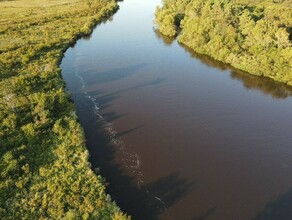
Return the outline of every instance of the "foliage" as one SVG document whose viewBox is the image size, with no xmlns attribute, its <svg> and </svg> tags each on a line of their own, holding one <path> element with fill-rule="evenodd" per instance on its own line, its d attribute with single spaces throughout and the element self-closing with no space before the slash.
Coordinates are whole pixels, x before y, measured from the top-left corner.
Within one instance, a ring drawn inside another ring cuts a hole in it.
<svg viewBox="0 0 292 220">
<path fill-rule="evenodd" d="M 165 35 L 172 36 L 179 34 L 178 41 L 188 46 L 199 53 L 208 55 L 214 58 L 255 75 L 264 76 L 292 85 L 292 17 L 291 0 L 281 0 L 277 1 L 267 0 L 238 0 L 234 1 L 226 0 L 163 0 L 163 7 L 158 7 L 156 11 L 156 22 L 160 31 Z"/>
<path fill-rule="evenodd" d="M 85 140 L 82 129 L 78 123 L 74 108 L 69 96 L 64 90 L 64 83 L 61 78 L 59 64 L 65 50 L 83 35 L 91 33 L 94 25 L 117 10 L 117 3 L 111 0 L 90 1 L 90 7 L 85 0 L 20 0 L 16 1 L 0 1 L 0 8 L 0 140 L 0 219 L 128 219 L 105 192 L 105 181 L 100 175 L 93 172 L 88 161 L 88 153 L 85 147 Z"/>
</svg>

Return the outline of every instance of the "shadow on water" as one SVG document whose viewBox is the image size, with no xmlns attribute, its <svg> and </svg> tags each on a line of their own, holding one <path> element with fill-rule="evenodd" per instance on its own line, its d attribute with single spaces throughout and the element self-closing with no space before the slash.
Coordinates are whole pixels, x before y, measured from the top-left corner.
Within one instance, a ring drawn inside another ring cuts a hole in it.
<svg viewBox="0 0 292 220">
<path fill-rule="evenodd" d="M 102 115 L 104 119 L 108 122 L 112 122 L 116 120 L 117 119 L 121 118 L 127 115 L 128 114 L 117 114 L 113 111 L 105 113 Z"/>
<path fill-rule="evenodd" d="M 94 168 L 99 167 L 101 168 L 100 174 L 104 176 L 109 184 L 107 188 L 108 192 L 121 208 L 124 211 L 129 214 L 135 219 L 155 219 L 167 209 L 176 203 L 192 190 L 194 188 L 195 182 L 180 177 L 178 173 L 173 173 L 158 180 L 152 183 L 139 185 L 135 179 L 135 174 L 131 177 L 123 172 L 125 165 L 120 162 L 115 162 L 116 154 L 119 146 L 113 143 L 112 137 L 109 133 L 106 123 L 98 118 L 94 112 L 92 104 L 89 99 L 85 99 L 80 96 L 75 98 L 80 101 L 77 103 L 79 119 L 85 131 L 86 139 L 86 145 L 90 152 L 90 162 Z M 117 134 L 116 137 L 129 134 L 144 126 L 140 125 Z"/>
<path fill-rule="evenodd" d="M 139 69 L 141 69 L 147 65 L 144 63 L 141 64 L 138 64 L 121 68 L 112 69 L 108 71 L 102 72 L 95 72 L 97 71 L 91 69 L 84 72 L 82 73 L 86 76 L 83 78 L 86 78 L 86 82 L 85 82 L 87 86 L 90 85 L 97 85 L 105 83 L 117 81 L 135 74 Z"/>
<path fill-rule="evenodd" d="M 125 89 L 123 89 L 107 94 L 100 90 L 93 91 L 86 94 L 78 93 L 73 94 L 74 101 L 76 105 L 79 121 L 84 129 L 86 140 L 86 145 L 90 153 L 90 162 L 94 168 L 101 168 L 100 174 L 105 177 L 108 184 L 107 191 L 122 210 L 130 215 L 135 219 L 154 219 L 158 219 L 160 214 L 179 201 L 194 188 L 196 182 L 180 177 L 179 173 L 173 173 L 168 175 L 148 184 L 144 184 L 137 180 L 140 174 L 138 169 L 127 168 L 133 165 L 136 161 L 131 161 L 131 152 L 126 152 L 122 159 L 117 161 L 117 153 L 121 154 L 124 146 L 120 145 L 118 138 L 129 134 L 136 131 L 145 125 L 142 124 L 117 133 L 113 132 L 109 127 L 111 122 L 118 118 L 125 116 L 127 114 L 119 115 L 114 112 L 110 112 L 103 114 L 103 118 L 98 117 L 94 110 L 94 105 L 91 99 L 85 96 L 94 97 L 100 109 L 104 109 L 111 105 L 114 100 L 120 97 L 123 93 L 140 89 L 150 86 L 156 86 L 164 82 L 166 78 L 157 78 Z M 121 70 L 117 69 L 99 74 L 94 81 L 95 85 L 90 79 L 89 81 L 93 86 L 121 79 L 130 75 L 134 74 L 136 70 L 146 65 L 142 64 L 122 69 L 123 74 L 121 74 Z"/>
<path fill-rule="evenodd" d="M 109 107 L 111 102 L 118 98 L 124 93 L 138 89 L 142 89 L 142 88 L 150 86 L 154 86 L 162 83 L 167 79 L 165 78 L 160 78 L 162 77 L 155 79 L 129 88 L 119 90 L 108 94 L 104 94 L 103 92 L 99 90 L 88 92 L 88 95 L 92 96 L 90 97 L 95 97 L 97 102 L 99 106 L 98 106 L 100 110 L 103 110 Z M 116 119 L 117 116 L 115 115 L 116 116 L 112 115 L 115 113 L 106 113 L 110 115 L 103 114 L 107 121 L 112 119 Z M 99 84 L 102 82 L 97 81 L 97 84 Z M 106 117 L 110 116 L 109 117 L 109 118 Z"/>
<path fill-rule="evenodd" d="M 292 218 L 292 189 L 286 193 L 281 195 L 275 200 L 270 202 L 265 206 L 264 210 L 257 214 L 257 216 L 252 220 L 291 220 Z"/>
<path fill-rule="evenodd" d="M 158 85 L 162 83 L 167 79 L 165 78 L 159 77 L 159 78 L 143 83 L 140 84 L 132 87 L 116 91 L 117 92 L 110 93 L 106 95 L 99 97 L 101 101 L 104 99 L 106 100 L 107 98 L 114 97 L 126 92 L 132 91 L 138 89 L 145 88 L 143 87 Z M 101 94 L 101 91 L 94 91 L 87 93 L 91 96 L 95 96 Z"/>
<path fill-rule="evenodd" d="M 143 127 L 143 125 L 138 125 L 140 126 L 137 126 L 133 128 L 120 132 L 117 133 L 116 136 L 118 138 L 128 134 Z"/>
<path fill-rule="evenodd" d="M 201 216 L 192 218 L 192 220 L 205 220 L 206 219 L 214 213 L 217 208 L 217 206 L 213 207 L 206 211 L 207 212 L 202 215 Z"/>
<path fill-rule="evenodd" d="M 231 66 L 215 60 L 209 56 L 196 53 L 194 50 L 183 44 L 178 44 L 187 52 L 194 58 L 198 60 L 202 63 L 208 66 L 217 68 L 223 71 L 227 70 L 231 70 L 230 77 L 239 81 L 240 81 L 246 89 L 252 89 L 261 91 L 263 94 L 268 95 L 276 99 L 284 99 L 292 96 L 292 87 L 279 82 L 277 82 L 272 79 L 265 77 L 256 76 L 240 70 L 236 69 Z M 164 45 L 168 46 L 172 45 L 175 38 L 168 37 L 163 35 L 156 29 L 154 29 L 156 36 L 164 42 Z"/>
</svg>

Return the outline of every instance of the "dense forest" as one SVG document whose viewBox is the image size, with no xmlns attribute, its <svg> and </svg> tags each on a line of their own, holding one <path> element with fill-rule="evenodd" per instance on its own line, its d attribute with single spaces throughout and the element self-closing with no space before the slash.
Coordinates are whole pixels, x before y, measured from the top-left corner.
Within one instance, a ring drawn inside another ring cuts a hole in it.
<svg viewBox="0 0 292 220">
<path fill-rule="evenodd" d="M 99 175 L 98 170 L 93 171 L 88 161 L 88 153 L 85 147 L 85 140 L 83 131 L 78 122 L 73 103 L 70 99 L 70 95 L 65 92 L 59 65 L 65 50 L 80 37 L 91 33 L 93 26 L 116 11 L 118 6 L 113 0 L 28 0 L 6 1 L 1 0 L 0 6 L 0 142 L 0 219 L 127 219 L 128 217 L 122 213 L 118 207 L 105 192 L 105 180 Z"/>
<path fill-rule="evenodd" d="M 170 36 L 178 36 L 178 42 L 186 45 L 199 53 L 208 55 L 218 60 L 255 75 L 265 76 L 292 86 L 292 0 L 188 0 L 163 0 L 163 7 L 157 7 L 155 20 L 159 30 L 165 35 Z"/>
</svg>

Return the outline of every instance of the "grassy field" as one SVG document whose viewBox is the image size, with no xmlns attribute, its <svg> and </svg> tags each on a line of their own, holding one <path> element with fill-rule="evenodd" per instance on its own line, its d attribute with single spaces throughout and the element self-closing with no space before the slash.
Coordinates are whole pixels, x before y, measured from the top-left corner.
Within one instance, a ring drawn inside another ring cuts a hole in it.
<svg viewBox="0 0 292 220">
<path fill-rule="evenodd" d="M 179 42 L 188 46 L 198 53 L 210 56 L 218 60 L 255 75 L 268 77 L 292 86 L 292 0 L 186 0 L 163 0 L 163 6 L 157 8 L 156 15 L 156 22 L 160 31 L 164 34 L 170 36 L 178 36 Z"/>
<path fill-rule="evenodd" d="M 5 1 L 1 0 L 0 6 L 0 142 L 0 219 L 127 219 L 128 217 L 122 213 L 118 207 L 105 192 L 105 180 L 97 173 L 92 170 L 88 161 L 88 152 L 85 147 L 85 141 L 83 131 L 77 121 L 74 105 L 70 100 L 70 96 L 65 92 L 59 65 L 65 50 L 82 36 L 91 33 L 93 26 L 116 11 L 118 7 L 115 1 L 109 0 L 27 0 Z"/>
</svg>

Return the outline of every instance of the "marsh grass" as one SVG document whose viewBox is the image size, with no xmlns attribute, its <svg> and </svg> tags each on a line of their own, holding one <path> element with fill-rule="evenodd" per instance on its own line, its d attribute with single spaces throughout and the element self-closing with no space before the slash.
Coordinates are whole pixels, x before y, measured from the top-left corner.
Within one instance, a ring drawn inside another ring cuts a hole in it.
<svg viewBox="0 0 292 220">
<path fill-rule="evenodd" d="M 97 173 L 93 172 L 88 161 L 88 152 L 85 147 L 85 140 L 83 131 L 78 122 L 74 106 L 70 100 L 70 96 L 64 90 L 64 83 L 61 77 L 60 62 L 66 49 L 82 36 L 90 34 L 93 28 L 97 23 L 117 10 L 117 3 L 111 0 L 17 0 L 15 1 L 0 1 L 0 144 L 0 219 L 123 219 L 127 218 L 105 192 L 105 180 Z"/>
</svg>

